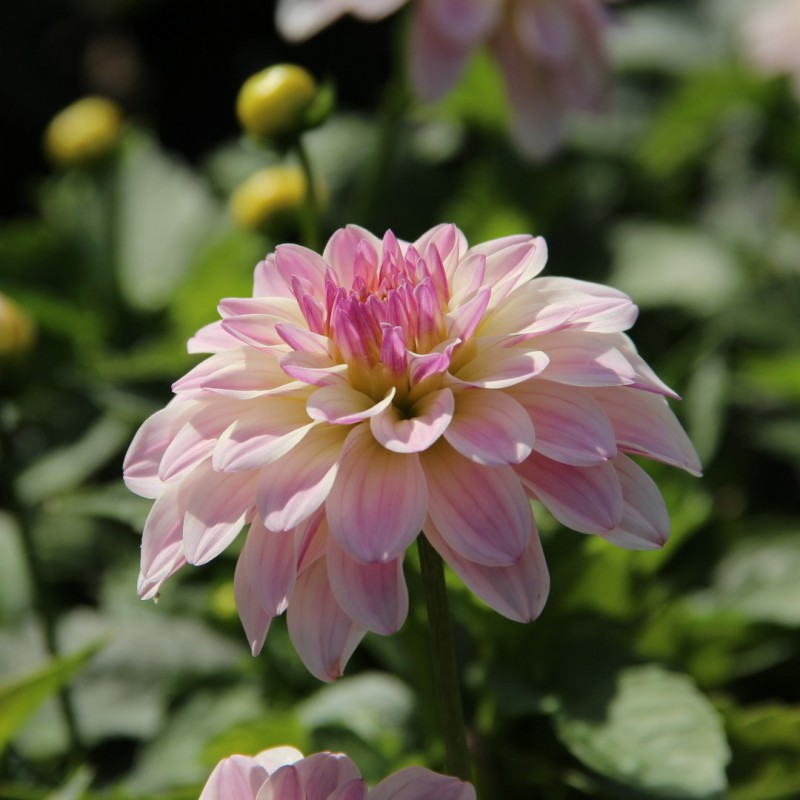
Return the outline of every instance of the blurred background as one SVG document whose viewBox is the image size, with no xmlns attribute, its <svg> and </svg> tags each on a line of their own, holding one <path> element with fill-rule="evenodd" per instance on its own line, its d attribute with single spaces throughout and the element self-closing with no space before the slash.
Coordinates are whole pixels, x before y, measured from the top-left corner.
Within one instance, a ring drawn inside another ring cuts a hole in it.
<svg viewBox="0 0 800 800">
<path fill-rule="evenodd" d="M 766 74 L 744 45 L 749 17 L 769 1 L 671 0 L 616 3 L 609 35 L 613 75 L 606 113 L 571 119 L 564 148 L 547 163 L 526 163 L 510 145 L 502 79 L 486 54 L 476 56 L 460 86 L 442 102 L 397 113 L 406 14 L 369 25 L 345 18 L 304 45 L 289 45 L 275 34 L 273 2 L 251 0 L 4 0 L 0 6 L 0 187 L 0 798 L 193 798 L 219 757 L 279 745 L 347 751 L 371 781 L 410 763 L 442 767 L 429 668 L 421 584 L 413 556 L 406 565 L 413 606 L 404 630 L 389 639 L 369 634 L 338 683 L 323 687 L 304 670 L 278 620 L 259 659 L 251 658 L 232 600 L 235 547 L 214 562 L 171 578 L 157 607 L 135 597 L 140 535 L 150 503 L 127 492 L 121 481 L 121 459 L 139 423 L 170 399 L 170 385 L 196 361 L 185 353 L 186 338 L 215 317 L 219 298 L 250 295 L 253 265 L 279 242 L 299 238 L 293 209 L 247 222 L 229 210 L 230 195 L 255 171 L 292 160 L 243 139 L 234 114 L 235 96 L 246 77 L 274 62 L 298 62 L 335 89 L 338 104 L 326 123 L 305 137 L 326 198 L 326 234 L 351 221 L 411 239 L 442 220 L 458 223 L 472 243 L 519 231 L 544 235 L 551 250 L 547 273 L 607 282 L 627 291 L 643 311 L 632 333 L 642 355 L 684 399 L 676 408 L 704 461 L 702 480 L 650 464 L 673 518 L 671 540 L 659 553 L 632 553 L 566 530 L 537 508 L 553 581 L 542 619 L 526 627 L 498 618 L 453 578 L 451 585 L 470 734 L 481 799 L 667 798 L 785 800 L 800 797 L 800 503 L 800 103 L 788 75 Z M 88 163 L 45 156 L 42 137 L 55 113 L 87 94 L 110 98 L 121 110 L 103 157 Z M 392 153 L 376 174 L 374 153 Z"/>
</svg>

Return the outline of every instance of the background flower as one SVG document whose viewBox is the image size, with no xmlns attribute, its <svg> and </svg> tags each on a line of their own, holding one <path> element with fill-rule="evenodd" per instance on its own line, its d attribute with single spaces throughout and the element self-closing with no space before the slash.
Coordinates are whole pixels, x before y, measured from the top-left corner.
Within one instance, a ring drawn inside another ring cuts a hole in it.
<svg viewBox="0 0 800 800">
<path fill-rule="evenodd" d="M 234 755 L 224 759 L 216 766 L 201 794 L 200 800 L 368 800 L 471 800 L 475 800 L 475 792 L 470 784 L 417 767 L 403 769 L 380 782 L 369 791 L 355 764 L 346 755 L 322 752 L 304 758 L 302 753 L 291 747 L 279 747 L 266 750 L 253 757 Z"/>
<path fill-rule="evenodd" d="M 565 525 L 629 548 L 659 548 L 668 537 L 668 512 L 654 482 L 629 456 L 643 455 L 698 473 L 700 462 L 663 397 L 674 395 L 646 365 L 622 331 L 632 325 L 638 311 L 626 294 L 599 285 L 562 278 L 536 278 L 546 262 L 545 241 L 523 234 L 470 247 L 455 225 L 440 225 L 409 244 L 353 226 L 335 232 L 322 256 L 297 245 L 282 245 L 255 268 L 254 297 L 222 300 L 220 321 L 203 328 L 189 343 L 190 351 L 214 353 L 174 385 L 175 399 L 141 426 L 125 459 L 125 480 L 131 489 L 156 501 L 145 525 L 139 591 L 144 598 L 155 596 L 164 580 L 187 562 L 203 565 L 224 550 L 247 523 L 250 529 L 236 569 L 236 603 L 253 652 L 260 652 L 272 618 L 286 610 L 293 643 L 311 672 L 326 681 L 337 677 L 365 631 L 390 634 L 403 624 L 409 603 L 401 562 L 420 529 L 465 583 L 498 612 L 519 622 L 535 619 L 547 598 L 548 577 L 529 498 L 540 500 Z"/>
<path fill-rule="evenodd" d="M 750 5 L 741 30 L 746 56 L 756 70 L 767 75 L 776 75 L 785 74 L 790 77 L 795 94 L 800 96 L 800 48 L 798 44 L 800 37 L 800 2 L 796 0 L 761 0 Z"/>
<path fill-rule="evenodd" d="M 608 65 L 604 42 L 605 14 L 598 0 L 415 0 L 409 55 L 409 72 L 416 92 L 425 102 L 439 99 L 456 85 L 471 55 L 480 47 L 488 46 L 504 73 L 516 146 L 529 157 L 540 158 L 550 155 L 560 143 L 567 113 L 574 108 L 598 112 L 604 104 L 608 79 Z M 305 0 L 282 0 L 277 9 L 277 25 L 287 38 L 297 40 L 311 36 L 347 11 L 367 19 L 366 8 L 374 20 L 394 11 L 402 3 L 312 2 Z"/>
</svg>

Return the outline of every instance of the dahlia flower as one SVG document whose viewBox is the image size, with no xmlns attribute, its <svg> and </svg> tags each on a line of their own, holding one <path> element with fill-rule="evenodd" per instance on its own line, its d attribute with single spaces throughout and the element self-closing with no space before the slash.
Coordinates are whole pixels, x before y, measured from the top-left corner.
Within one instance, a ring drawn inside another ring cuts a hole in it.
<svg viewBox="0 0 800 800">
<path fill-rule="evenodd" d="M 408 67 L 414 87 L 421 99 L 432 102 L 453 89 L 475 49 L 487 45 L 504 73 L 513 121 L 512 133 L 517 146 L 527 156 L 538 159 L 553 153 L 562 138 L 565 119 L 571 107 L 595 112 L 603 106 L 607 81 L 608 65 L 604 42 L 605 14 L 598 0 L 415 0 Z M 382 3 L 334 0 L 281 0 L 277 12 L 278 27 L 288 39 L 306 39 L 347 11 L 364 17 L 367 7 L 374 19 L 392 12 L 401 2 Z"/>
<path fill-rule="evenodd" d="M 746 57 L 754 68 L 759 72 L 768 75 L 786 74 L 790 77 L 795 94 L 800 98 L 800 47 L 798 43 L 800 36 L 800 0 L 763 0 L 750 5 L 741 30 Z"/>
<path fill-rule="evenodd" d="M 234 755 L 224 759 L 216 766 L 204 788 L 199 800 L 475 800 L 475 791 L 470 784 L 417 767 L 403 769 L 382 781 L 369 791 L 355 764 L 346 755 L 321 752 L 304 758 L 302 753 L 290 747 L 278 747 L 264 751 L 253 757 Z"/>
<path fill-rule="evenodd" d="M 186 563 L 205 564 L 223 551 L 247 524 L 250 528 L 235 570 L 235 602 L 254 655 L 260 651 L 272 619 L 287 609 L 288 629 L 298 653 L 313 675 L 334 680 L 367 630 L 386 635 L 401 627 L 409 607 L 402 558 L 420 531 L 470 589 L 498 612 L 515 621 L 530 621 L 539 614 L 548 592 L 548 575 L 529 499 L 541 501 L 564 525 L 628 548 L 658 548 L 668 536 L 668 514 L 657 487 L 630 455 L 642 455 L 699 473 L 698 457 L 664 399 L 675 395 L 648 367 L 623 331 L 633 323 L 638 311 L 626 294 L 600 285 L 567 278 L 537 277 L 547 260 L 544 240 L 520 234 L 470 247 L 455 225 L 440 225 L 409 244 L 387 232 L 382 239 L 354 225 L 335 232 L 321 255 L 294 244 L 281 245 L 256 266 L 253 297 L 222 300 L 219 319 L 190 339 L 189 352 L 213 354 L 175 383 L 173 401 L 142 424 L 125 459 L 125 480 L 133 491 L 156 500 L 144 529 L 139 595 L 154 597 L 164 581 Z"/>
</svg>

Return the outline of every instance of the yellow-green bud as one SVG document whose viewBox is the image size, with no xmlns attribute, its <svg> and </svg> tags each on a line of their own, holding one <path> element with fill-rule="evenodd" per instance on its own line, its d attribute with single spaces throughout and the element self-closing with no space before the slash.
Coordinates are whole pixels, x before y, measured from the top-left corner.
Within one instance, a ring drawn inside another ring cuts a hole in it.
<svg viewBox="0 0 800 800">
<path fill-rule="evenodd" d="M 33 343 L 35 332 L 33 322 L 22 310 L 19 306 L 4 295 L 0 294 L 0 359 L 19 357 L 29 350 Z"/>
<path fill-rule="evenodd" d="M 46 153 L 53 163 L 61 167 L 81 166 L 107 156 L 117 145 L 122 129 L 122 113 L 117 104 L 110 100 L 100 97 L 86 97 L 65 108 L 52 119 L 45 132 L 44 145 Z"/>
<path fill-rule="evenodd" d="M 317 95 L 317 84 L 311 74 L 300 66 L 289 64 L 279 64 L 268 68 L 250 77 L 243 85 L 238 95 L 236 108 L 238 117 L 244 130 L 254 137 L 273 140 L 283 138 L 299 132 L 304 126 L 304 116 Z"/>
<path fill-rule="evenodd" d="M 263 230 L 275 221 L 279 223 L 301 206 L 306 196 L 307 184 L 305 176 L 299 168 L 292 166 L 276 166 L 263 169 L 255 173 L 238 186 L 230 198 L 230 211 L 237 224 L 244 228 L 252 230 Z"/>
</svg>

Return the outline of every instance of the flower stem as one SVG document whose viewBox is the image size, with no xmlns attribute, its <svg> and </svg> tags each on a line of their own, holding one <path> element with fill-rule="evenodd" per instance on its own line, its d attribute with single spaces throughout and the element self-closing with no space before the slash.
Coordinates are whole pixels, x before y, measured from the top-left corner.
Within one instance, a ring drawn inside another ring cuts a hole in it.
<svg viewBox="0 0 800 800">
<path fill-rule="evenodd" d="M 294 143 L 294 148 L 299 160 L 306 182 L 306 194 L 301 217 L 304 238 L 306 247 L 315 251 L 319 250 L 321 239 L 321 226 L 319 200 L 317 194 L 317 187 L 308 153 L 302 139 L 298 136 Z"/>
<path fill-rule="evenodd" d="M 461 699 L 458 666 L 456 656 L 452 621 L 449 609 L 442 559 L 422 533 L 417 539 L 429 624 L 436 693 L 438 697 L 445 749 L 446 768 L 449 773 L 466 781 L 472 781 L 472 771 Z"/>
</svg>

